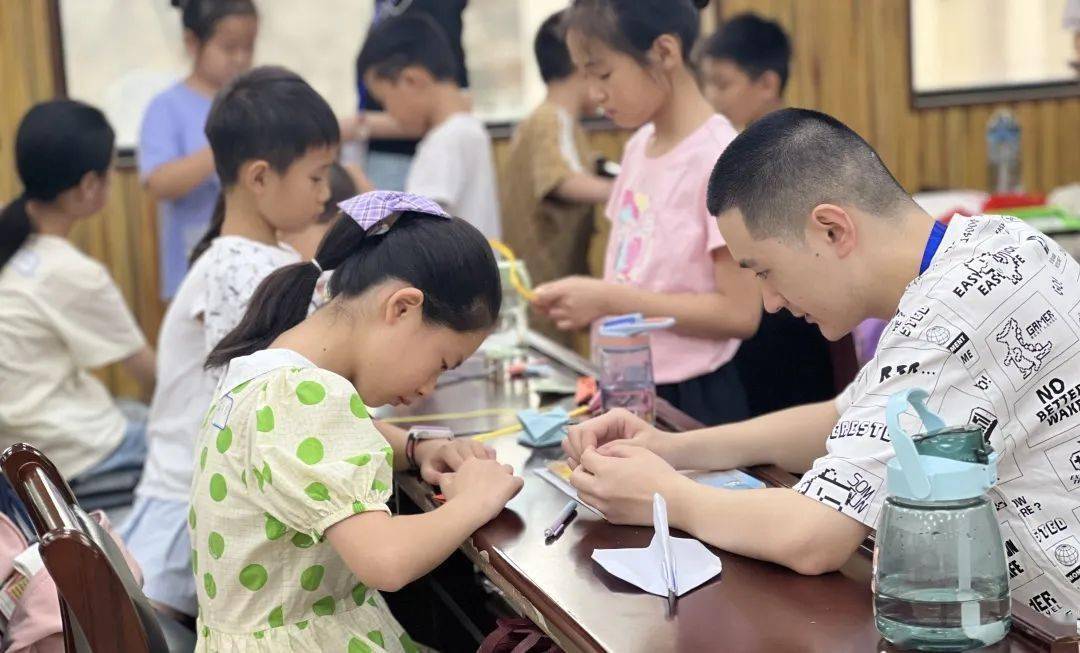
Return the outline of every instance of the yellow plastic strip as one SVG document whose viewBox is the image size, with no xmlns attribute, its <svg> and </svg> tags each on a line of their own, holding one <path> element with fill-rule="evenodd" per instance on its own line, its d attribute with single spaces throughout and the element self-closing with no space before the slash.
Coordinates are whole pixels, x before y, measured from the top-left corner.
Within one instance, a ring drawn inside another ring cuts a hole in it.
<svg viewBox="0 0 1080 653">
<path fill-rule="evenodd" d="M 516 263 L 517 258 L 511 248 L 501 241 L 494 239 L 489 239 L 490 245 L 509 262 L 510 283 L 519 294 L 527 301 L 532 302 L 535 297 L 535 293 L 531 289 L 526 287 L 518 275 Z"/>
<path fill-rule="evenodd" d="M 380 421 L 393 424 L 408 423 L 413 424 L 428 421 L 432 422 L 461 420 L 484 417 L 512 414 L 516 413 L 518 409 L 508 408 L 490 408 L 471 411 L 448 413 L 441 413 L 422 415 L 413 415 L 387 418 L 378 420 Z"/>
<path fill-rule="evenodd" d="M 479 442 L 484 442 L 521 431 L 522 428 L 519 422 L 490 432 L 473 436 L 473 439 Z M 587 414 L 590 406 L 586 405 L 577 408 L 567 414 L 571 418 L 578 417 L 582 415 Z"/>
</svg>

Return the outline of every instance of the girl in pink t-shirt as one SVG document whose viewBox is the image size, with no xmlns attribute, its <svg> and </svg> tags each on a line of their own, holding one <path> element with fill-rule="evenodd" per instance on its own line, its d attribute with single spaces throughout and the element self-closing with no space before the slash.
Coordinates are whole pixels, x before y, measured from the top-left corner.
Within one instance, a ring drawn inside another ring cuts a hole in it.
<svg viewBox="0 0 1080 653">
<path fill-rule="evenodd" d="M 676 318 L 676 328 L 651 336 L 658 394 L 707 425 L 747 418 L 746 396 L 731 361 L 742 340 L 755 334 L 761 314 L 760 296 L 753 277 L 739 268 L 727 251 L 724 240 L 706 206 L 706 185 L 717 158 L 737 134 L 727 119 L 715 113 L 701 93 L 686 60 L 699 31 L 698 9 L 708 4 L 704 0 L 575 0 L 567 14 L 567 41 L 574 64 L 585 72 L 595 99 L 619 127 L 639 129 L 628 142 L 606 213 L 612 224 L 603 280 L 572 276 L 536 288 L 535 306 L 564 330 L 582 329 L 603 316 L 635 312 Z"/>
</svg>

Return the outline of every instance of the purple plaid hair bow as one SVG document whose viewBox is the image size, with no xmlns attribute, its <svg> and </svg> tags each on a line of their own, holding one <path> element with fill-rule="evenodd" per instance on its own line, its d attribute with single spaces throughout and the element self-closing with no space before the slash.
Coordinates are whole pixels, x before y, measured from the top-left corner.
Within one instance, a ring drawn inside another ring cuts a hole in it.
<svg viewBox="0 0 1080 653">
<path fill-rule="evenodd" d="M 418 195 L 395 191 L 372 191 L 344 200 L 337 205 L 339 209 L 354 220 L 369 236 L 380 235 L 388 232 L 402 212 L 413 211 L 448 219 L 452 217 L 438 204 L 432 200 Z"/>
</svg>

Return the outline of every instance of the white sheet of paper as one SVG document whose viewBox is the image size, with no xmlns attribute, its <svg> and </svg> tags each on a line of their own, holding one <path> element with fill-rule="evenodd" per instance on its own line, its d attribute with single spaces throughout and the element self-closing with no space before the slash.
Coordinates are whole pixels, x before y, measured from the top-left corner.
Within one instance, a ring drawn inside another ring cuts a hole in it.
<svg viewBox="0 0 1080 653">
<path fill-rule="evenodd" d="M 539 476 L 576 501 L 582 506 L 588 509 L 599 517 L 604 518 L 603 514 L 593 507 L 583 501 L 578 494 L 577 490 L 569 483 L 550 470 L 545 468 L 535 470 L 535 474 Z"/>
<path fill-rule="evenodd" d="M 683 472 L 689 477 L 700 483 L 721 489 L 750 489 L 765 488 L 764 483 L 738 470 L 731 470 L 727 471 L 701 472 Z M 538 468 L 534 473 L 574 500 L 591 511 L 598 516 L 605 517 L 598 510 L 581 500 L 575 488 L 568 482 L 547 468 Z"/>
<path fill-rule="evenodd" d="M 664 574 L 663 537 L 669 538 L 675 568 L 676 594 L 680 596 L 704 583 L 722 571 L 721 560 L 696 539 L 670 537 L 667 527 L 665 510 L 654 510 L 654 526 L 657 531 L 648 547 L 633 549 L 595 549 L 592 558 L 610 573 L 631 583 L 650 593 L 661 596 L 667 596 L 667 585 Z"/>
</svg>

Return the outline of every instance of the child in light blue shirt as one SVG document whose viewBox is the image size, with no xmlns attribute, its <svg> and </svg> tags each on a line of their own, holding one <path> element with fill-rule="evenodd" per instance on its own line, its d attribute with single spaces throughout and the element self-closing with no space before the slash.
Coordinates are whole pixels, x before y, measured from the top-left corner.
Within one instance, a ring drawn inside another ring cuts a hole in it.
<svg viewBox="0 0 1080 653">
<path fill-rule="evenodd" d="M 139 140 L 138 159 L 140 178 L 158 203 L 159 273 L 161 297 L 171 299 L 187 271 L 190 252 L 205 232 L 221 187 L 214 169 L 214 161 L 204 131 L 205 123 L 214 96 L 221 87 L 251 66 L 258 19 L 252 0 L 192 0 L 183 6 L 184 42 L 194 62 L 191 74 L 154 98 L 144 116 Z"/>
</svg>

